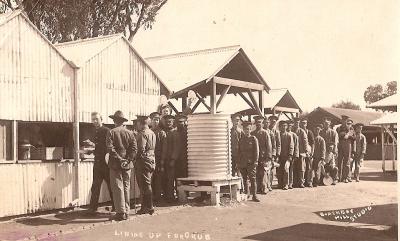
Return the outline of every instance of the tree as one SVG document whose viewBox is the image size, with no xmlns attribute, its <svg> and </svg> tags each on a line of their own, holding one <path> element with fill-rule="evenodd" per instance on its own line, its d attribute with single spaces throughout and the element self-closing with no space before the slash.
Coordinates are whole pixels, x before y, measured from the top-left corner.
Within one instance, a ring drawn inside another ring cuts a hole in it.
<svg viewBox="0 0 400 241">
<path fill-rule="evenodd" d="M 338 103 L 332 105 L 332 107 L 336 108 L 351 109 L 357 110 L 361 110 L 360 106 L 348 100 L 347 101 L 343 101 L 343 100 Z"/>
<path fill-rule="evenodd" d="M 388 82 L 386 85 L 386 89 L 385 91 L 387 96 L 390 96 L 397 93 L 397 81 L 391 81 L 392 82 Z"/>
<path fill-rule="evenodd" d="M 387 83 L 385 89 L 384 89 L 382 85 L 378 84 L 369 86 L 365 91 L 364 94 L 364 100 L 365 100 L 367 104 L 373 103 L 388 96 L 390 96 L 397 93 L 397 81 L 392 81 Z"/>
<path fill-rule="evenodd" d="M 157 14 L 159 10 L 163 7 L 167 0 L 0 0 L 0 12 L 4 12 L 16 9 L 22 9 L 41 32 L 53 43 L 69 41 L 118 33 L 124 33 L 127 38 L 131 41 L 138 30 L 142 27 L 146 29 L 151 28 Z"/>
</svg>

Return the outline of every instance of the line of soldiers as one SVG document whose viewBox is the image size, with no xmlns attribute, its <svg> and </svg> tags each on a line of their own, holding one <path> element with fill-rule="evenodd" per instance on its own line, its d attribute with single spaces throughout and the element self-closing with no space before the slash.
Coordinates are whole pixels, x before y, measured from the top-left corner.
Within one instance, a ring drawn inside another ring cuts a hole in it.
<svg viewBox="0 0 400 241">
<path fill-rule="evenodd" d="M 169 203 L 175 202 L 176 177 L 187 177 L 187 132 L 186 123 L 188 118 L 184 115 L 172 116 L 170 106 L 163 105 L 160 112 L 155 112 L 148 116 L 138 116 L 134 123 L 134 130 L 129 130 L 124 124 L 127 120 L 121 111 L 116 111 L 114 115 L 109 116 L 116 126 L 111 130 L 104 126 L 100 114 L 96 112 L 92 113 L 92 121 L 95 128 L 94 149 L 95 162 L 93 169 L 93 182 L 91 190 L 90 213 L 95 214 L 98 208 L 98 203 L 101 186 L 103 179 L 107 184 L 112 203 L 112 209 L 116 214 L 112 219 L 119 221 L 128 219 L 130 207 L 130 188 L 132 168 L 134 167 L 134 174 L 140 191 L 141 207 L 137 214 L 154 214 L 154 202 L 160 201 L 162 197 Z M 106 153 L 110 155 L 106 163 Z"/>
<path fill-rule="evenodd" d="M 314 132 L 307 129 L 308 120 L 304 118 L 297 118 L 287 121 L 280 121 L 277 127 L 278 117 L 273 115 L 268 117 L 254 116 L 254 125 L 249 121 L 242 121 L 240 114 L 236 114 L 231 116 L 233 125 L 231 132 L 233 175 L 241 176 L 244 183 L 244 192 L 248 194 L 248 198 L 252 197 L 253 201 L 260 202 L 256 194 L 266 194 L 267 190 L 272 191 L 273 174 L 275 169 L 278 181 L 278 188 L 285 190 L 294 188 L 315 187 L 323 184 L 324 177 L 329 179 L 332 185 L 336 185 L 337 181 L 346 183 L 351 181 L 351 166 L 355 164 L 354 178 L 359 182 L 359 170 L 366 151 L 366 137 L 361 133 L 363 126 L 360 122 L 353 127 L 353 121 L 347 116 L 342 116 L 343 122 L 336 130 L 332 130 L 331 119 L 325 118 L 322 124 L 317 125 Z M 241 122 L 243 129 L 239 127 Z"/>
</svg>

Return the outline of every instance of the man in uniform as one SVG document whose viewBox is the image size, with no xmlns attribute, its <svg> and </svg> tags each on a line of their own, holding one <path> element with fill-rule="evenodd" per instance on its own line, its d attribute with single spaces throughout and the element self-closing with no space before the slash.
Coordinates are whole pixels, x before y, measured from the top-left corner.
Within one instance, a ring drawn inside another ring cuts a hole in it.
<svg viewBox="0 0 400 241">
<path fill-rule="evenodd" d="M 271 160 L 267 166 L 265 168 L 266 174 L 265 176 L 265 180 L 266 190 L 271 191 L 272 191 L 273 170 L 274 164 L 274 157 L 276 154 L 276 143 L 274 134 L 269 128 L 269 124 L 270 124 L 269 120 L 265 115 L 264 121 L 264 125 L 263 127 L 267 132 L 270 137 L 272 149 L 271 151 L 272 155 Z"/>
<path fill-rule="evenodd" d="M 355 164 L 354 177 L 356 180 L 356 182 L 359 182 L 359 174 L 361 165 L 364 159 L 364 157 L 366 153 L 366 149 L 367 145 L 366 138 L 362 133 L 362 129 L 364 125 L 361 123 L 357 123 L 355 126 L 355 137 L 354 152 L 353 157 L 354 155 L 354 160 L 352 164 L 354 163 Z"/>
<path fill-rule="evenodd" d="M 314 137 L 313 132 L 307 129 L 308 121 L 306 118 L 302 118 L 299 124 L 300 128 L 306 132 L 307 136 L 307 142 L 305 160 L 305 181 L 306 186 L 311 187 L 313 186 L 313 161 L 314 141 Z"/>
<path fill-rule="evenodd" d="M 239 151 L 240 157 L 238 161 L 238 167 L 240 171 L 241 175 L 243 179 L 244 189 L 245 194 L 246 192 L 248 199 L 252 194 L 252 200 L 256 202 L 260 202 L 257 196 L 256 189 L 257 191 L 256 174 L 256 170 L 258 165 L 257 163 L 259 159 L 259 146 L 257 138 L 251 134 L 251 130 L 252 126 L 251 122 L 243 122 L 243 128 L 244 133 L 243 137 L 239 140 Z M 251 185 L 250 184 L 251 188 L 249 188 L 249 180 Z"/>
<path fill-rule="evenodd" d="M 178 114 L 176 119 L 176 123 L 178 136 L 178 143 L 177 147 L 178 157 L 176 161 L 177 161 L 175 167 L 176 174 L 176 178 L 182 178 L 187 177 L 188 173 L 188 156 L 187 147 L 188 143 L 187 136 L 187 116 L 182 114 Z"/>
<path fill-rule="evenodd" d="M 91 213 L 95 213 L 98 208 L 98 203 L 101 187 L 103 180 L 106 182 L 109 193 L 111 199 L 112 207 L 112 211 L 115 211 L 112 194 L 110 183 L 110 171 L 105 160 L 105 156 L 107 153 L 106 138 L 109 128 L 105 127 L 102 122 L 102 116 L 97 112 L 93 112 L 91 115 L 92 122 L 95 129 L 94 143 L 90 143 L 95 147 L 94 152 L 94 160 L 95 160 L 93 168 L 93 181 L 91 189 L 90 210 Z"/>
<path fill-rule="evenodd" d="M 230 131 L 231 135 L 231 143 L 232 163 L 232 176 L 235 176 L 240 174 L 238 168 L 237 169 L 237 164 L 239 156 L 239 142 L 241 138 L 243 135 L 243 131 L 239 127 L 239 125 L 241 121 L 241 116 L 238 114 L 233 114 L 231 117 L 232 122 L 233 126 Z"/>
<path fill-rule="evenodd" d="M 275 163 L 279 163 L 279 158 L 281 150 L 281 144 L 280 133 L 276 125 L 276 123 L 278 119 L 278 117 L 274 115 L 270 115 L 268 119 L 269 120 L 268 129 L 270 130 L 271 138 L 275 144 L 273 150 L 273 154 L 272 152 L 273 158 L 272 167 L 270 171 L 269 182 L 269 191 L 272 191 L 273 173 L 273 172 L 275 168 Z"/>
<path fill-rule="evenodd" d="M 156 165 L 152 180 L 152 188 L 154 195 L 154 203 L 160 201 L 161 195 L 165 193 L 163 181 L 164 177 L 164 161 L 162 158 L 163 149 L 166 144 L 166 134 L 164 130 L 160 126 L 160 113 L 156 112 L 152 112 L 150 116 L 152 123 L 152 130 L 156 136 L 155 157 Z"/>
<path fill-rule="evenodd" d="M 334 130 L 332 129 L 331 124 L 331 119 L 327 117 L 325 118 L 324 119 L 323 128 L 320 134 L 323 139 L 325 140 L 326 148 L 327 152 L 332 152 L 336 157 L 337 155 L 338 133 Z"/>
<path fill-rule="evenodd" d="M 159 125 L 161 129 L 167 128 L 165 127 L 167 126 L 165 120 L 166 122 L 166 119 L 162 117 L 167 116 L 172 114 L 172 110 L 170 106 L 167 104 L 163 104 L 161 105 L 160 105 L 159 109 L 160 117 L 160 121 Z"/>
<path fill-rule="evenodd" d="M 175 189 L 175 177 L 176 179 L 175 171 L 175 167 L 177 160 L 179 156 L 179 147 L 178 149 L 179 142 L 179 138 L 176 127 L 174 129 L 174 121 L 175 117 L 171 115 L 166 115 L 162 118 L 164 119 L 166 136 L 165 143 L 165 147 L 162 151 L 162 160 L 164 160 L 165 180 L 165 194 L 167 202 L 175 202 L 175 197 L 174 193 Z"/>
<path fill-rule="evenodd" d="M 138 148 L 137 155 L 137 159 L 135 165 L 135 171 L 137 179 L 141 197 L 141 208 L 138 212 L 138 214 L 144 214 L 148 213 L 151 215 L 154 213 L 152 191 L 151 182 L 152 184 L 152 175 L 155 169 L 156 164 L 155 162 L 155 158 L 156 136 L 153 131 L 149 127 L 151 119 L 147 116 L 138 116 L 137 122 L 138 124 L 137 147 Z"/>
<path fill-rule="evenodd" d="M 118 221 L 128 219 L 128 213 L 130 209 L 130 179 L 131 171 L 137 152 L 137 143 L 132 131 L 128 130 L 124 125 L 127 120 L 121 111 L 116 111 L 114 115 L 109 116 L 115 122 L 115 127 L 107 133 L 106 140 L 107 150 L 109 154 L 110 181 L 116 213 L 114 219 Z"/>
<path fill-rule="evenodd" d="M 344 125 L 339 126 L 337 130 L 339 138 L 338 151 L 338 160 L 339 176 L 339 180 L 346 183 L 351 182 L 351 173 L 350 166 L 351 156 L 353 148 L 354 142 L 354 130 L 352 126 L 353 122 L 348 116 L 342 116 L 343 121 Z"/>
<path fill-rule="evenodd" d="M 256 178 L 257 184 L 257 189 L 258 187 L 257 193 L 266 194 L 266 180 L 269 180 L 269 175 L 270 171 L 269 170 L 272 166 L 272 144 L 271 137 L 268 131 L 266 131 L 263 127 L 264 116 L 256 116 L 254 117 L 256 128 L 251 134 L 257 138 L 259 147 L 259 156 L 257 170 Z"/>
<path fill-rule="evenodd" d="M 322 129 L 322 125 L 318 124 L 315 128 L 315 143 L 313 157 L 313 163 L 314 177 L 313 186 L 316 187 L 320 184 L 322 168 L 324 164 L 324 160 L 326 156 L 326 148 L 325 141 L 320 135 L 320 133 Z"/>
<path fill-rule="evenodd" d="M 296 183 L 298 187 L 303 188 L 304 188 L 304 170 L 304 159 L 300 159 L 299 146 L 299 138 L 297 132 L 298 128 L 295 133 L 294 126 L 295 122 L 293 120 L 289 120 L 291 121 L 287 121 L 288 125 L 287 129 L 288 133 L 292 135 L 294 149 L 293 152 L 293 158 L 291 162 L 290 163 L 290 171 L 291 175 L 289 175 L 289 183 L 288 188 L 291 189 L 293 188 L 293 184 Z M 303 138 L 304 138 L 305 134 L 303 131 L 299 131 Z"/>
<path fill-rule="evenodd" d="M 280 166 L 278 168 L 278 186 L 284 190 L 287 190 L 289 186 L 289 180 L 293 180 L 293 169 L 292 165 L 293 161 L 294 148 L 293 135 L 288 132 L 288 125 L 286 121 L 280 121 L 280 128 L 281 150 L 279 158 L 279 162 Z"/>
</svg>

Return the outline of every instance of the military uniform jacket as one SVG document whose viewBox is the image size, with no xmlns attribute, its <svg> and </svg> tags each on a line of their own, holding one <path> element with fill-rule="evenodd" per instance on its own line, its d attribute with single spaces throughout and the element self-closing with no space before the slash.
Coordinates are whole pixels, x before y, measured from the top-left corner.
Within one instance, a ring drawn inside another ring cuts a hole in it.
<svg viewBox="0 0 400 241">
<path fill-rule="evenodd" d="M 250 137 L 244 136 L 242 137 L 239 142 L 239 149 L 240 157 L 237 164 L 238 168 L 245 168 L 249 166 L 250 165 L 257 165 L 259 157 L 259 145 L 258 141 L 256 137 L 251 135 Z"/>
<path fill-rule="evenodd" d="M 320 134 L 321 136 L 325 141 L 327 151 L 329 146 L 333 146 L 333 150 L 336 154 L 337 153 L 338 135 L 338 133 L 331 128 L 327 128 L 329 129 L 323 129 Z"/>
<path fill-rule="evenodd" d="M 181 130 L 177 129 L 178 137 L 178 143 L 177 148 L 178 156 L 178 160 L 183 161 L 187 160 L 187 153 L 188 155 L 187 148 L 188 143 L 187 136 L 187 132 L 186 128 Z"/>
<path fill-rule="evenodd" d="M 133 167 L 133 162 L 136 156 L 137 152 L 137 143 L 135 138 L 133 132 L 125 128 L 125 126 L 120 126 L 112 129 L 107 133 L 106 141 L 107 149 L 110 155 L 109 162 L 109 167 L 114 169 L 121 170 L 121 162 L 124 158 L 129 161 L 128 167 L 131 168 Z"/>
<path fill-rule="evenodd" d="M 339 139 L 339 144 L 346 143 L 351 143 L 353 142 L 355 138 L 354 134 L 354 130 L 352 126 L 349 130 L 346 126 L 344 126 L 342 125 L 337 128 L 337 131 Z M 348 138 L 346 140 L 345 137 L 346 134 L 350 134 Z"/>
<path fill-rule="evenodd" d="M 294 153 L 294 145 L 293 136 L 292 134 L 288 132 L 285 132 L 280 134 L 281 144 L 281 150 L 280 157 L 286 158 L 288 157 L 292 157 Z"/>
<path fill-rule="evenodd" d="M 158 167 L 160 167 L 164 165 L 164 161 L 162 158 L 163 149 L 166 148 L 166 132 L 159 126 L 157 127 L 152 129 L 156 137 L 155 155 L 156 165 Z"/>
<path fill-rule="evenodd" d="M 107 134 L 110 130 L 110 129 L 104 126 L 102 126 L 100 127 L 95 129 L 94 144 L 95 144 L 94 157 L 95 161 L 100 163 L 104 163 L 105 165 L 105 156 L 107 153 L 107 149 L 106 140 Z"/>
<path fill-rule="evenodd" d="M 291 136 L 292 134 L 294 148 L 293 153 L 293 157 L 297 157 L 298 159 L 299 155 L 299 139 L 296 133 L 294 132 L 290 132 Z"/>
<path fill-rule="evenodd" d="M 281 151 L 281 139 L 279 130 L 278 130 L 274 128 L 272 129 L 270 129 L 269 128 L 272 139 L 274 145 L 272 146 L 274 147 L 273 150 L 272 155 L 275 156 L 279 156 Z"/>
<path fill-rule="evenodd" d="M 242 137 L 244 134 L 242 130 L 240 129 L 234 129 L 234 127 L 232 127 L 230 131 L 231 135 L 231 147 L 232 157 L 239 157 L 239 142 Z"/>
<path fill-rule="evenodd" d="M 155 167 L 155 154 L 156 140 L 156 136 L 154 132 L 150 129 L 148 128 L 138 132 L 137 139 L 138 152 L 137 153 L 137 165 L 141 165 L 148 171 L 154 171 Z"/>
<path fill-rule="evenodd" d="M 171 128 L 173 129 L 165 129 L 166 135 L 165 143 L 162 152 L 162 160 L 165 162 L 172 163 L 172 165 L 175 165 L 175 161 L 178 159 L 179 155 L 179 151 L 178 147 L 179 143 L 179 138 L 178 133 L 176 128 Z"/>
<path fill-rule="evenodd" d="M 358 136 L 356 133 L 355 140 L 355 151 L 354 149 L 355 154 L 355 158 L 360 158 L 366 154 L 366 149 L 367 145 L 366 138 L 361 132 Z"/>
<path fill-rule="evenodd" d="M 252 135 L 256 137 L 258 141 L 259 149 L 259 160 L 264 161 L 271 160 L 272 158 L 272 141 L 269 132 L 264 129 L 259 129 L 261 130 L 256 130 L 252 132 Z"/>
<path fill-rule="evenodd" d="M 311 153 L 309 153 L 310 156 L 314 156 L 313 155 L 315 140 L 314 135 L 312 131 L 307 129 L 304 129 L 307 135 L 308 141 L 308 143 L 311 148 Z"/>
<path fill-rule="evenodd" d="M 315 139 L 314 147 L 314 151 L 313 155 L 314 159 L 318 160 L 325 159 L 326 152 L 326 148 L 325 141 L 321 136 L 317 136 Z"/>
<path fill-rule="evenodd" d="M 300 156 L 298 155 L 306 156 L 307 152 L 308 144 L 309 146 L 308 138 L 307 134 L 305 130 L 301 128 L 299 128 L 293 133 L 296 133 L 297 136 L 298 150 L 296 153 L 298 152 L 299 153 L 294 156 Z"/>
</svg>

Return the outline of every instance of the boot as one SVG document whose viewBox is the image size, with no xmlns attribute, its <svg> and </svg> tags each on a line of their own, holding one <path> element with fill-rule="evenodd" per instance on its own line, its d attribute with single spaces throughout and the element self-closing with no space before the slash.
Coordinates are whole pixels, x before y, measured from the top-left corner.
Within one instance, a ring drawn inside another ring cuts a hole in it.
<svg viewBox="0 0 400 241">
<path fill-rule="evenodd" d="M 256 195 L 254 195 L 253 194 L 252 201 L 256 202 L 260 202 L 260 201 Z"/>
</svg>

